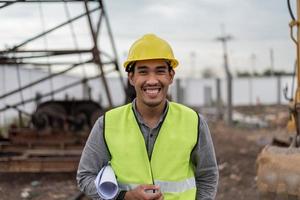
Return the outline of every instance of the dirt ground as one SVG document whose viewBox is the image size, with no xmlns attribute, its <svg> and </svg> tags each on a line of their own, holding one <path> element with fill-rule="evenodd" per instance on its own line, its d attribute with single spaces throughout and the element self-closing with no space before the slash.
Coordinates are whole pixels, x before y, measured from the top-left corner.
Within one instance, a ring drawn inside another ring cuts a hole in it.
<svg viewBox="0 0 300 200">
<path fill-rule="evenodd" d="M 235 129 L 229 128 L 223 125 L 218 124 L 216 127 L 212 128 L 212 134 L 215 146 L 220 176 L 217 196 L 216 200 L 230 200 L 234 199 L 247 200 L 251 200 L 258 199 L 258 193 L 256 189 L 256 185 L 255 176 L 256 172 L 255 165 L 256 158 L 261 149 L 263 148 L 264 144 L 270 141 L 267 130 L 249 129 L 240 129 L 242 128 Z"/>
<path fill-rule="evenodd" d="M 215 146 L 220 174 L 219 186 L 216 200 L 230 200 L 234 199 L 245 200 L 251 200 L 258 199 L 258 193 L 256 189 L 255 174 L 255 162 L 257 155 L 264 146 L 271 141 L 272 135 L 275 132 L 285 131 L 282 125 L 274 125 L 270 128 L 258 128 L 254 126 L 246 126 L 242 123 L 235 123 L 233 128 L 228 127 L 222 122 L 210 122 L 209 124 Z M 45 173 L 41 174 L 12 174 L 0 173 L 0 199 L 7 200 L 27 199 L 36 200 L 61 200 L 65 199 L 69 200 L 74 199 L 78 191 L 76 187 L 75 173 L 71 173 L 49 174 Z M 272 114 L 277 113 L 275 108 Z M 278 119 L 277 115 L 272 119 Z M 248 111 L 253 112 L 253 108 Z"/>
</svg>

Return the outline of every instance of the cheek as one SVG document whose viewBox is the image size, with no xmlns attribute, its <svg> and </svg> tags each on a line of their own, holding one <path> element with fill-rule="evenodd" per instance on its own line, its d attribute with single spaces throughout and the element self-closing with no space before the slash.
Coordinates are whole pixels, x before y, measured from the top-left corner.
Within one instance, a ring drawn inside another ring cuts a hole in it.
<svg viewBox="0 0 300 200">
<path fill-rule="evenodd" d="M 166 78 L 165 76 L 163 80 L 162 78 L 162 82 L 164 85 L 168 85 L 172 84 L 173 80 L 171 77 L 167 76 Z"/>
</svg>

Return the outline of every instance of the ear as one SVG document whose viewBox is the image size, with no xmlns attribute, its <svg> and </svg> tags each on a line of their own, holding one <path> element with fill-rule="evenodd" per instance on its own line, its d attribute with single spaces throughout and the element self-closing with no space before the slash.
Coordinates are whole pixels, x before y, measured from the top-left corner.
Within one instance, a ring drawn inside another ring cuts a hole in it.
<svg viewBox="0 0 300 200">
<path fill-rule="evenodd" d="M 128 72 L 128 78 L 129 82 L 133 87 L 134 85 L 133 79 L 134 73 L 132 72 Z"/>
<path fill-rule="evenodd" d="M 173 83 L 173 80 L 175 75 L 175 71 L 172 69 L 170 72 L 170 78 L 171 76 L 170 82 Z"/>
</svg>

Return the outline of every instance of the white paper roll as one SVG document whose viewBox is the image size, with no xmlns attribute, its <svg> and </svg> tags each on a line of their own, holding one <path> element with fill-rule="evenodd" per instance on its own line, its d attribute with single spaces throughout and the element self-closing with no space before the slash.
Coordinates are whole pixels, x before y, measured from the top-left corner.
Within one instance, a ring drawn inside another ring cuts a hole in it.
<svg viewBox="0 0 300 200">
<path fill-rule="evenodd" d="M 111 166 L 109 165 L 105 166 L 104 166 L 98 174 L 95 180 L 95 184 L 97 189 L 97 192 L 102 199 L 109 200 L 114 198 L 118 194 L 118 190 L 119 190 L 115 175 L 113 170 Z"/>
</svg>

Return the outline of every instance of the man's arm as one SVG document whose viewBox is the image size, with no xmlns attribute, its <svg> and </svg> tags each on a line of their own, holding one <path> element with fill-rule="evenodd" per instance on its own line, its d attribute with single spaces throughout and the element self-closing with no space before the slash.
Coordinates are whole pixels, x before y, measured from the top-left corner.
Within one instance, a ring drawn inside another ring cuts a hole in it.
<svg viewBox="0 0 300 200">
<path fill-rule="evenodd" d="M 103 166 L 110 160 L 110 156 L 103 137 L 103 117 L 100 117 L 96 122 L 90 134 L 83 150 L 78 168 L 77 175 L 77 181 L 79 189 L 87 195 L 93 199 L 100 199 L 99 194 L 98 196 L 94 182 L 97 175 Z"/>
<path fill-rule="evenodd" d="M 217 190 L 219 175 L 218 168 L 216 160 L 214 148 L 213 144 L 208 125 L 201 115 L 199 115 L 200 120 L 199 127 L 199 133 L 198 142 L 196 147 L 192 153 L 192 160 L 196 166 L 195 175 L 197 190 L 197 200 L 211 200 L 215 199 L 216 194 Z"/>
</svg>

